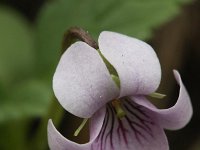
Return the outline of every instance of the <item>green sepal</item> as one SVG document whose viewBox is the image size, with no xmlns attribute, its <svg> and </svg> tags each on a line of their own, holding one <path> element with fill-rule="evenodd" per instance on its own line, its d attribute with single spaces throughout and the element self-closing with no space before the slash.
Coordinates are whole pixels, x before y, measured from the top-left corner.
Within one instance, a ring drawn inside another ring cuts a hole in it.
<svg viewBox="0 0 200 150">
<path fill-rule="evenodd" d="M 118 76 L 111 74 L 111 76 L 113 80 L 120 89 L 120 81 Z"/>
</svg>

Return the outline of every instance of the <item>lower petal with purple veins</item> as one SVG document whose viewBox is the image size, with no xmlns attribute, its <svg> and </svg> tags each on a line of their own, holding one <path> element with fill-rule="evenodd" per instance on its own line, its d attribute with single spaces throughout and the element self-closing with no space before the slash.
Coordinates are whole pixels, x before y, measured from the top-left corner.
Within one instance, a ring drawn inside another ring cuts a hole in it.
<svg viewBox="0 0 200 150">
<path fill-rule="evenodd" d="M 69 140 L 60 134 L 54 126 L 51 120 L 49 121 L 48 128 L 48 138 L 49 146 L 51 150 L 169 150 L 167 139 L 165 134 L 163 130 L 154 120 L 151 115 L 151 112 L 146 108 L 142 106 L 135 103 L 127 98 L 126 100 L 121 100 L 122 108 L 126 114 L 124 117 L 120 118 L 116 115 L 116 111 L 111 103 L 108 104 L 95 113 L 90 120 L 90 141 L 85 144 L 79 144 Z"/>
<path fill-rule="evenodd" d="M 117 117 L 116 112 L 114 108 L 111 104 L 107 104 L 106 115 L 103 124 L 102 128 L 98 136 L 92 145 L 92 150 L 162 150 L 167 150 L 169 149 L 167 139 L 163 129 L 157 124 L 149 113 L 148 109 L 139 105 L 138 105 L 130 100 L 126 99 L 127 100 L 122 100 L 122 105 L 124 112 L 125 110 L 126 115 L 122 118 Z"/>
</svg>

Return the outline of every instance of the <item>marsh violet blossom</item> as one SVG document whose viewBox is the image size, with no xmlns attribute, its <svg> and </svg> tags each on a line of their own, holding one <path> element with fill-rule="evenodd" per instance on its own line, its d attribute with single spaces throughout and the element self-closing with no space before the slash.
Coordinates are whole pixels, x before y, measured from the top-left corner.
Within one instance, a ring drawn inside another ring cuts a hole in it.
<svg viewBox="0 0 200 150">
<path fill-rule="evenodd" d="M 54 126 L 51 119 L 49 120 L 48 127 L 48 140 L 50 149 L 55 150 L 169 150 L 169 145 L 163 129 L 175 130 L 184 127 L 189 121 L 192 115 L 192 108 L 189 96 L 183 84 L 180 76 L 178 72 L 174 71 L 175 78 L 180 87 L 179 96 L 177 102 L 173 107 L 166 109 L 158 109 L 147 100 L 146 96 L 155 92 L 159 85 L 161 77 L 161 70 L 159 61 L 153 49 L 146 43 L 137 39 L 116 33 L 105 31 L 100 34 L 98 41 L 100 53 L 104 56 L 115 69 L 120 82 L 119 87 L 114 81 L 98 51 L 83 42 L 77 42 L 71 45 L 62 56 L 55 72 L 53 80 L 53 88 L 56 96 L 61 105 L 69 112 L 79 117 L 86 118 L 90 118 L 90 139 L 88 143 L 84 144 L 79 144 L 69 140 L 60 134 Z M 125 113 L 120 117 L 118 113 L 120 110 Z"/>
</svg>

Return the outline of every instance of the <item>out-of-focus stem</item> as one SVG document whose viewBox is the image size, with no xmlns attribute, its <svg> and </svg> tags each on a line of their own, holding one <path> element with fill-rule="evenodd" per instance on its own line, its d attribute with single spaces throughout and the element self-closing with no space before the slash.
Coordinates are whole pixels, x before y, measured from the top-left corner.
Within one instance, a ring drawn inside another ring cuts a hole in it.
<svg viewBox="0 0 200 150">
<path fill-rule="evenodd" d="M 96 49 L 98 49 L 98 45 L 97 44 L 89 34 L 81 28 L 77 27 L 72 27 L 64 33 L 64 35 L 62 43 L 62 53 L 73 43 L 78 40 L 82 41 L 86 43 L 92 47 Z"/>
<path fill-rule="evenodd" d="M 51 102 L 47 115 L 45 115 L 42 119 L 39 127 L 36 134 L 33 139 L 30 143 L 30 148 L 33 150 L 43 150 L 47 148 L 47 128 L 48 120 L 51 118 L 53 121 L 55 126 L 58 126 L 60 123 L 62 119 L 64 113 L 64 109 L 60 106 L 56 99 L 54 98 Z"/>
</svg>

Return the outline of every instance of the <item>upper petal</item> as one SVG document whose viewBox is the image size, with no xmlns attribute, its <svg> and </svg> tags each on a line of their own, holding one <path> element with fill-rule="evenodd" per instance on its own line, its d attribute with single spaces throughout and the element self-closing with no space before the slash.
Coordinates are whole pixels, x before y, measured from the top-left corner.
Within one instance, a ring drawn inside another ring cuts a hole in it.
<svg viewBox="0 0 200 150">
<path fill-rule="evenodd" d="M 100 34 L 98 42 L 99 42 L 99 47 L 101 52 L 108 61 L 113 65 L 117 72 L 119 76 L 121 89 L 120 94 L 121 98 L 123 96 L 139 94 L 148 94 L 156 90 L 160 82 L 161 77 L 161 73 L 160 64 L 155 52 L 154 51 L 151 46 L 144 42 L 137 39 L 133 38 L 127 36 L 112 32 L 105 31 Z"/>
<path fill-rule="evenodd" d="M 158 123 L 164 128 L 173 130 L 183 128 L 190 120 L 192 116 L 193 112 L 192 106 L 189 95 L 188 94 L 179 74 L 177 71 L 174 71 L 174 74 L 177 81 L 180 86 L 179 96 L 178 99 L 176 103 L 173 107 L 166 109 L 158 109 L 149 102 L 146 98 L 142 97 L 135 98 L 134 101 L 139 104 L 142 105 L 147 108 L 150 109 L 157 120 Z"/>
<path fill-rule="evenodd" d="M 92 150 L 91 147 L 92 144 L 96 138 L 98 136 L 103 124 L 103 122 L 105 115 L 105 107 L 104 107 L 101 109 L 94 115 L 93 116 L 96 120 L 94 123 L 93 121 L 91 125 L 92 130 L 91 137 L 89 142 L 85 144 L 79 144 L 74 142 L 67 139 L 59 133 L 55 127 L 52 122 L 52 120 L 49 120 L 48 125 L 48 140 L 49 148 L 52 150 Z"/>
<path fill-rule="evenodd" d="M 89 118 L 92 114 L 104 105 L 105 103 L 119 95 L 118 89 L 111 77 L 103 61 L 96 50 L 85 43 L 81 42 L 76 42 L 68 48 L 61 58 L 53 78 L 53 86 L 54 92 L 58 100 L 65 109 L 75 115 L 79 117 Z"/>
</svg>

